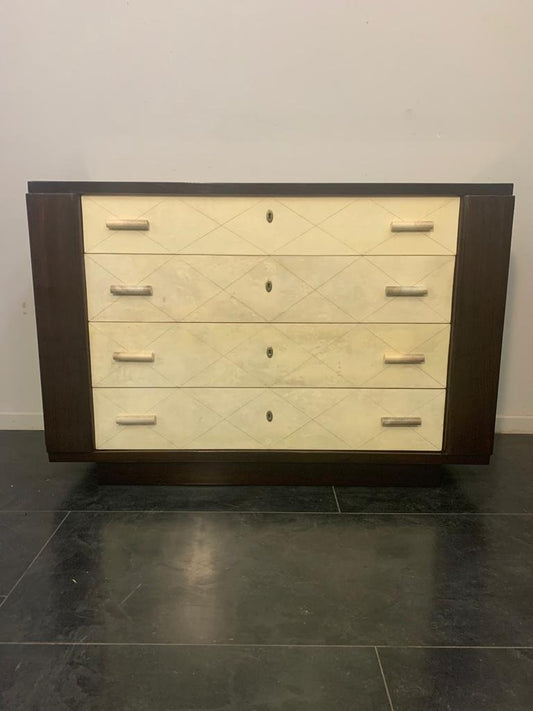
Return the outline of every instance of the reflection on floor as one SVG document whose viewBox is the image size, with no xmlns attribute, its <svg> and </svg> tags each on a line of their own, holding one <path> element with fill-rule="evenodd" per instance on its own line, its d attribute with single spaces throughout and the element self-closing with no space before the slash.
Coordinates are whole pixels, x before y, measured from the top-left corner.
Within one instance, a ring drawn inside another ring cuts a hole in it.
<svg viewBox="0 0 533 711">
<path fill-rule="evenodd" d="M 48 464 L 41 432 L 0 432 L 0 700 L 4 709 L 229 709 L 239 711 L 359 709 L 366 710 L 531 710 L 533 672 L 533 436 L 498 436 L 491 465 L 446 467 L 441 488 L 284 487 L 98 487 L 91 464 Z"/>
</svg>

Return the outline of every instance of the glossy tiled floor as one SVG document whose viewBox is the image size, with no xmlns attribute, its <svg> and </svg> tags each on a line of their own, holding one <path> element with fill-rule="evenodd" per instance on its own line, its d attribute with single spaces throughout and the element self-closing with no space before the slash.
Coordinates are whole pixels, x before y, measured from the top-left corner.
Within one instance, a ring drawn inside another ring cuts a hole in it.
<svg viewBox="0 0 533 711">
<path fill-rule="evenodd" d="M 531 711 L 533 700 L 533 436 L 499 436 L 491 466 L 447 468 L 440 488 L 254 487 L 98 487 L 90 465 L 47 463 L 41 433 L 0 433 L 0 709 L 58 709 L 280 711 L 345 709 L 367 711 Z"/>
</svg>

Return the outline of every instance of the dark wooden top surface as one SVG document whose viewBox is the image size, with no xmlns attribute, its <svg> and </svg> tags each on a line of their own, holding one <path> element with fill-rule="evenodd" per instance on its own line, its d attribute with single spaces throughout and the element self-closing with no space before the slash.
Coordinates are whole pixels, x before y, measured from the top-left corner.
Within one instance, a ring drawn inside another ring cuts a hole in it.
<svg viewBox="0 0 533 711">
<path fill-rule="evenodd" d="M 29 181 L 28 186 L 28 193 L 59 193 L 105 195 L 174 195 L 247 196 L 454 196 L 477 195 L 512 195 L 514 185 L 510 183 L 479 184 L 465 183 L 195 183 L 173 182 L 139 182 Z"/>
</svg>

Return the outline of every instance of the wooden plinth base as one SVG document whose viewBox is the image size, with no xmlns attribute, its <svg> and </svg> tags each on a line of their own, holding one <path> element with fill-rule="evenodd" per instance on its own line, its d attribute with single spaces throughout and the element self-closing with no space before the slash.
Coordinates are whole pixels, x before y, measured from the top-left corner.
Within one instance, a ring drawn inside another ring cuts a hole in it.
<svg viewBox="0 0 533 711">
<path fill-rule="evenodd" d="M 99 463 L 97 467 L 100 484 L 181 485 L 334 485 L 381 486 L 439 486 L 446 467 L 436 464 L 405 464 L 401 465 L 317 463 L 255 463 L 207 462 L 185 463 L 157 462 L 151 463 Z"/>
</svg>

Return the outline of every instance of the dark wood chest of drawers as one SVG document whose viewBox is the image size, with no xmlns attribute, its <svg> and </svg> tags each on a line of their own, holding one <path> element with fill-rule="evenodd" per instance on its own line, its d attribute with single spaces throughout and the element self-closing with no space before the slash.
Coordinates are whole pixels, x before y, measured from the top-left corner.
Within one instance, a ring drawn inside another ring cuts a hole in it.
<svg viewBox="0 0 533 711">
<path fill-rule="evenodd" d="M 487 462 L 492 451 L 514 197 L 511 185 L 292 184 L 44 183 L 29 183 L 28 205 L 47 449 L 51 460 L 86 460 L 123 466 L 136 463 L 167 468 L 177 462 L 318 462 L 351 465 L 348 480 L 357 482 L 359 463 L 423 463 Z M 186 480 L 204 482 L 214 479 L 199 466 Z M 315 479 L 336 481 L 336 468 L 328 466 Z"/>
</svg>

